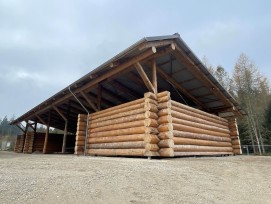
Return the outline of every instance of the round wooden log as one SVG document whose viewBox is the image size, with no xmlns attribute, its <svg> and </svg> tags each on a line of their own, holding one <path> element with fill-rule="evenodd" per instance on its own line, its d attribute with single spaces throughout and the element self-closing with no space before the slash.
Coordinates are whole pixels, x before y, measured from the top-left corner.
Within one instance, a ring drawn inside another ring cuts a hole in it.
<svg viewBox="0 0 271 204">
<path fill-rule="evenodd" d="M 158 104 L 158 102 L 157 101 L 150 98 L 145 98 L 145 103 L 149 103 L 153 104 L 157 106 Z"/>
<path fill-rule="evenodd" d="M 76 141 L 85 141 L 85 136 L 76 136 Z"/>
<path fill-rule="evenodd" d="M 173 140 L 174 140 L 174 144 L 177 145 L 193 145 L 204 146 L 208 146 L 225 147 L 230 147 L 233 145 L 229 142 L 222 142 L 214 141 L 202 140 L 186 138 L 176 137 L 174 137 Z"/>
<path fill-rule="evenodd" d="M 233 139 L 232 142 L 233 145 L 240 145 L 240 140 L 238 139 Z"/>
<path fill-rule="evenodd" d="M 82 120 L 87 119 L 87 114 L 82 115 L 84 114 L 78 114 L 77 118 L 78 120 L 81 119 Z"/>
<path fill-rule="evenodd" d="M 148 127 L 132 127 L 134 128 L 121 129 L 108 131 L 100 132 L 95 132 L 90 134 L 89 137 L 101 137 L 118 136 L 123 135 L 140 134 L 158 134 L 158 132 L 156 128 Z"/>
<path fill-rule="evenodd" d="M 158 122 L 158 124 L 171 123 L 172 123 L 173 119 L 171 115 L 167 115 L 159 117 Z"/>
<path fill-rule="evenodd" d="M 84 153 L 84 151 L 75 151 L 74 154 L 77 155 L 83 155 Z"/>
<path fill-rule="evenodd" d="M 100 118 L 94 119 L 89 120 L 92 122 L 90 123 L 98 123 L 96 122 L 111 120 L 124 117 L 133 115 L 145 113 L 146 112 L 143 106 L 142 108 L 134 110 L 123 112 L 116 114 L 115 114 L 108 116 Z"/>
<path fill-rule="evenodd" d="M 167 115 L 171 115 L 171 109 L 169 108 L 165 108 L 167 109 L 163 109 L 159 110 L 158 115 L 160 117 Z"/>
<path fill-rule="evenodd" d="M 86 123 L 87 119 L 88 118 L 78 118 L 77 121 L 77 123 Z"/>
<path fill-rule="evenodd" d="M 145 143 L 156 144 L 159 142 L 159 138 L 155 135 L 149 134 L 145 134 L 144 141 Z"/>
<path fill-rule="evenodd" d="M 83 151 L 84 153 L 84 146 L 75 146 L 74 151 Z"/>
<path fill-rule="evenodd" d="M 232 131 L 231 130 L 230 135 L 233 136 L 239 135 L 239 134 L 238 130 L 234 131 Z"/>
<path fill-rule="evenodd" d="M 159 151 L 159 155 L 162 157 L 174 157 L 174 152 L 173 148 L 161 148 Z"/>
<path fill-rule="evenodd" d="M 158 98 L 162 98 L 162 97 L 166 96 L 170 97 L 170 92 L 168 91 L 164 91 L 156 94 L 157 98 L 158 100 Z"/>
<path fill-rule="evenodd" d="M 172 100 L 171 102 L 173 106 L 174 106 L 184 109 L 188 110 L 188 111 L 203 115 L 210 118 L 216 119 L 216 120 L 225 122 L 227 125 L 228 121 L 228 120 L 225 119 L 215 115 L 199 110 L 183 104 Z"/>
<path fill-rule="evenodd" d="M 158 145 L 156 144 L 145 143 L 145 150 L 150 151 L 158 151 L 159 149 Z"/>
<path fill-rule="evenodd" d="M 159 156 L 159 153 L 156 151 L 147 151 L 149 150 L 145 151 L 144 156 L 153 157 Z"/>
<path fill-rule="evenodd" d="M 220 147 L 208 146 L 204 146 L 188 145 L 174 145 L 174 148 L 173 148 L 176 153 L 176 151 L 179 152 L 177 151 L 186 152 L 233 152 L 233 148 L 231 147 Z"/>
<path fill-rule="evenodd" d="M 80 141 L 77 140 L 75 143 L 75 146 L 84 146 L 85 145 L 85 141 L 84 140 Z"/>
<path fill-rule="evenodd" d="M 157 100 L 157 98 L 156 94 L 155 94 L 151 92 L 147 92 L 144 94 L 144 98 L 150 98 L 154 100 Z"/>
<path fill-rule="evenodd" d="M 97 122 L 92 122 L 91 120 L 89 127 L 91 128 L 95 128 L 105 126 L 116 124 L 120 124 L 121 123 L 134 121 L 143 120 L 145 119 L 145 115 L 144 113 L 140 113 L 142 114 L 131 115 L 123 117 L 110 120 L 101 121 Z"/>
<path fill-rule="evenodd" d="M 239 155 L 243 154 L 242 153 L 242 150 L 240 149 L 233 149 L 233 153 Z"/>
<path fill-rule="evenodd" d="M 127 142 L 122 142 L 106 143 L 90 144 L 88 144 L 88 149 L 140 149 L 145 148 L 145 144 L 144 141 L 131 141 Z"/>
<path fill-rule="evenodd" d="M 170 96 L 164 96 L 162 97 L 157 99 L 158 103 L 160 103 L 167 102 L 171 100 Z"/>
<path fill-rule="evenodd" d="M 140 98 L 142 99 L 139 99 L 129 102 L 119 105 L 109 108 L 108 108 L 104 110 L 99 111 L 95 113 L 92 113 L 91 116 L 93 116 L 100 115 L 104 113 L 113 111 L 124 108 L 140 104 L 143 104 L 145 102 L 145 98 Z"/>
<path fill-rule="evenodd" d="M 173 125 L 170 123 L 165 123 L 167 124 L 162 124 L 158 126 L 158 131 L 160 132 L 164 132 L 173 131 Z"/>
<path fill-rule="evenodd" d="M 169 100 L 168 102 L 158 103 L 158 110 L 167 109 L 167 108 L 171 108 L 171 103 Z"/>
<path fill-rule="evenodd" d="M 187 125 L 185 126 L 195 127 L 207 130 L 229 134 L 230 133 L 229 129 L 219 128 L 219 127 L 203 124 L 190 121 L 176 118 L 172 117 L 174 118 L 172 119 L 174 124 Z"/>
<path fill-rule="evenodd" d="M 116 130 L 121 129 L 135 127 L 143 126 L 148 127 L 157 127 L 158 125 L 157 121 L 153 119 L 144 119 L 146 120 L 141 120 L 129 122 L 127 122 L 116 124 L 105 126 L 89 129 L 91 133 L 94 132 L 100 132 L 112 130 Z"/>
<path fill-rule="evenodd" d="M 138 109 L 142 108 L 146 108 L 145 107 L 146 104 L 150 104 L 151 103 L 147 103 L 143 102 L 144 103 L 141 103 L 125 107 L 118 109 L 116 109 L 104 112 L 101 111 L 102 113 L 97 112 L 92 114 L 90 114 L 90 120 L 93 120 L 98 118 L 102 118 L 112 115 L 124 112 Z"/>
<path fill-rule="evenodd" d="M 233 130 L 239 129 L 237 128 L 237 124 L 235 123 L 230 124 L 229 122 L 229 128 Z"/>
<path fill-rule="evenodd" d="M 157 113 L 158 111 L 158 109 L 156 105 L 149 103 L 145 103 L 144 109 L 146 110 L 144 111 L 148 111 Z"/>
<path fill-rule="evenodd" d="M 90 155 L 94 155 L 109 156 L 144 156 L 146 151 L 145 149 L 90 149 L 86 152 Z"/>
<path fill-rule="evenodd" d="M 174 111 L 186 114 L 187 115 L 189 115 L 197 118 L 201 118 L 201 119 L 213 122 L 219 124 L 226 126 L 228 126 L 228 123 L 227 122 L 218 120 L 213 118 L 207 117 L 204 115 L 199 114 L 185 109 L 180 108 L 176 106 L 172 106 L 171 110 L 172 109 Z"/>
<path fill-rule="evenodd" d="M 232 145 L 233 149 L 240 149 L 242 147 L 239 145 Z"/>
<path fill-rule="evenodd" d="M 211 155 L 209 156 L 220 155 L 231 155 L 234 153 L 230 152 L 174 152 L 175 157 L 180 156 L 206 156 Z"/>
<path fill-rule="evenodd" d="M 154 135 L 137 134 L 133 134 L 135 135 L 125 135 L 119 136 L 105 137 L 89 138 L 88 139 L 88 143 L 95 144 L 100 143 L 104 143 L 121 142 L 138 141 L 144 141 L 145 137 L 152 136 Z"/>
<path fill-rule="evenodd" d="M 181 137 L 195 139 L 210 140 L 214 141 L 231 142 L 231 138 L 227 137 L 223 137 L 212 135 L 202 134 L 187 132 L 175 130 L 173 132 L 174 137 Z M 159 136 L 160 138 L 160 133 Z"/>
<path fill-rule="evenodd" d="M 86 126 L 79 126 L 81 127 L 77 127 L 77 131 L 85 131 L 86 130 Z"/>
<path fill-rule="evenodd" d="M 172 139 L 173 137 L 173 131 L 169 131 L 167 132 L 161 132 L 158 134 L 158 138 L 161 140 L 168 139 Z"/>
<path fill-rule="evenodd" d="M 86 131 L 77 131 L 76 134 L 78 136 L 85 136 L 86 135 Z"/>
<path fill-rule="evenodd" d="M 162 148 L 173 148 L 174 146 L 174 141 L 171 139 L 167 139 L 163 140 L 160 140 L 160 142 L 158 144 L 159 147 Z"/>
<path fill-rule="evenodd" d="M 229 130 L 227 129 L 229 129 L 227 125 L 223 125 L 213 122 L 203 119 L 189 115 L 179 112 L 172 110 L 171 113 L 172 117 L 176 118 L 177 119 L 182 119 L 184 120 L 198 123 L 203 124 L 209 125 L 221 128 Z"/>
<path fill-rule="evenodd" d="M 176 130 L 187 132 L 202 134 L 214 135 L 224 137 L 230 137 L 230 135 L 226 133 L 217 132 L 215 131 L 207 130 L 200 128 L 192 127 L 184 125 L 178 124 L 173 123 L 173 129 Z M 158 128 L 159 130 L 159 127 Z"/>
</svg>

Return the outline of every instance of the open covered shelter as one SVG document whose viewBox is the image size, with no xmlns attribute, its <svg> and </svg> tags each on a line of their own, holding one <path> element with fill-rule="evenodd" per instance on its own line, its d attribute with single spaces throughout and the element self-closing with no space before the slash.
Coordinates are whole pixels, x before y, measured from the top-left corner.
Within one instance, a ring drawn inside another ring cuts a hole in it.
<svg viewBox="0 0 271 204">
<path fill-rule="evenodd" d="M 17 138 L 16 152 L 32 152 L 35 147 L 35 139 L 40 138 L 43 153 L 48 153 L 48 145 L 50 140 L 49 127 L 57 128 L 64 131 L 61 140 L 54 140 L 61 145 L 61 153 L 68 152 L 67 144 L 68 138 L 73 136 L 75 142 L 73 146 L 76 154 L 103 155 L 154 156 L 214 155 L 231 154 L 241 154 L 240 144 L 236 122 L 236 117 L 245 114 L 233 97 L 225 90 L 190 49 L 178 34 L 165 36 L 147 37 L 142 39 L 54 95 L 11 122 L 23 130 L 23 134 Z M 38 137 L 36 131 L 37 123 L 46 125 L 47 130 L 43 137 Z M 27 123 L 25 127 L 21 125 L 23 121 Z M 138 111 L 143 107 L 144 111 Z"/>
</svg>

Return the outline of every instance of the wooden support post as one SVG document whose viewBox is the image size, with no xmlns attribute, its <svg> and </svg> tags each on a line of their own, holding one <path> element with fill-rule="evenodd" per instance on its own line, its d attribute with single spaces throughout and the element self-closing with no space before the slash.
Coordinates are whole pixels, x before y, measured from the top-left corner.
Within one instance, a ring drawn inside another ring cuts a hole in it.
<svg viewBox="0 0 271 204">
<path fill-rule="evenodd" d="M 68 121 L 67 119 L 56 106 L 53 106 L 54 110 L 56 110 L 57 113 L 62 117 L 65 122 L 64 132 L 63 137 L 62 149 L 62 153 L 65 153 L 66 146 L 67 134 L 67 129 Z"/>
<path fill-rule="evenodd" d="M 100 110 L 101 110 L 101 106 L 102 94 L 102 86 L 98 84 L 97 89 L 97 109 Z"/>
<path fill-rule="evenodd" d="M 29 126 L 28 121 L 24 121 L 26 122 L 26 125 L 25 130 L 23 135 L 24 139 L 23 137 L 23 142 L 21 150 L 22 154 L 24 151 L 24 146 L 26 138 L 27 131 L 28 129 L 28 124 Z"/>
<path fill-rule="evenodd" d="M 143 68 L 139 62 L 138 61 L 135 65 L 136 68 L 144 83 L 150 92 L 151 92 L 155 93 L 155 89 L 153 85 L 150 81 Z"/>
<path fill-rule="evenodd" d="M 51 112 L 49 112 L 48 116 L 48 120 L 46 126 L 47 124 L 45 138 L 44 142 L 43 151 L 44 155 L 46 152 L 47 146 L 49 134 L 50 122 L 51 116 Z"/>
<path fill-rule="evenodd" d="M 93 110 L 98 111 L 98 109 L 95 104 L 91 101 L 83 91 L 80 91 L 80 93 L 88 103 L 91 107 Z"/>
<path fill-rule="evenodd" d="M 157 74 L 156 67 L 156 63 L 155 59 L 153 59 L 152 64 L 152 82 L 154 89 L 155 92 L 153 93 L 157 93 Z"/>
</svg>

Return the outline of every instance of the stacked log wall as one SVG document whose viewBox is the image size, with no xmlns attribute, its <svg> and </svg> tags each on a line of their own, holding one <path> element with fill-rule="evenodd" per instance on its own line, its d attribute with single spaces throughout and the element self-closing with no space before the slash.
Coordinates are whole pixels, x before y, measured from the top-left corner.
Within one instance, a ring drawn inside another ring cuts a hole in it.
<svg viewBox="0 0 271 204">
<path fill-rule="evenodd" d="M 237 121 L 235 117 L 229 117 L 231 118 L 227 118 L 229 122 L 229 127 L 230 131 L 231 141 L 233 149 L 233 153 L 238 155 L 242 154 L 242 151 L 240 141 L 238 128 L 237 123 Z"/>
<path fill-rule="evenodd" d="M 29 132 L 31 131 L 27 131 L 26 134 L 26 136 L 24 144 L 23 153 L 32 153 L 33 147 L 34 136 L 34 132 L 33 131 Z"/>
<path fill-rule="evenodd" d="M 159 113 L 158 112 L 159 118 L 158 120 L 159 124 L 159 137 L 160 141 L 159 146 L 160 148 L 159 155 L 168 157 L 177 156 L 212 155 L 228 155 L 233 154 L 233 150 L 232 146 L 228 121 L 222 118 L 177 102 L 170 99 L 170 93 L 168 92 L 157 93 Z"/>
<path fill-rule="evenodd" d="M 165 157 L 173 157 L 174 155 L 174 147 L 173 132 L 173 128 L 171 112 L 171 103 L 170 92 L 166 91 L 157 94 L 158 108 L 159 112 L 158 113 L 159 118 L 158 119 L 158 125 L 159 123 L 158 130 L 159 132 L 158 136 L 160 140 L 159 144 L 159 152 L 160 156 Z"/>
<path fill-rule="evenodd" d="M 17 135 L 16 142 L 15 143 L 14 152 L 18 153 L 23 151 L 21 151 L 22 147 L 23 141 L 22 142 L 23 136 L 24 135 Z"/>
<path fill-rule="evenodd" d="M 47 144 L 46 153 L 48 154 L 61 152 L 62 151 L 63 135 L 64 134 L 54 134 L 50 133 L 48 136 L 48 140 Z M 45 139 L 45 133 L 43 133 L 37 132 L 35 135 L 33 145 L 32 152 L 43 152 L 44 143 Z M 71 143 L 75 144 L 74 143 L 74 141 L 75 135 L 67 135 L 67 146 L 71 146 Z"/>
<path fill-rule="evenodd" d="M 86 131 L 87 121 L 87 115 L 83 114 L 79 114 L 78 116 L 77 129 L 75 143 L 74 154 L 78 155 L 82 155 L 84 154 L 85 146 Z"/>
<path fill-rule="evenodd" d="M 157 136 L 158 132 L 157 127 L 158 127 L 157 118 L 158 120 L 157 111 L 158 113 L 156 95 L 152 93 L 145 93 L 144 98 L 139 99 L 91 114 L 89 120 L 89 129 L 88 144 L 87 146 L 89 155 L 122 156 L 159 156 L 158 151 L 159 149 L 158 144 L 159 140 Z"/>
</svg>

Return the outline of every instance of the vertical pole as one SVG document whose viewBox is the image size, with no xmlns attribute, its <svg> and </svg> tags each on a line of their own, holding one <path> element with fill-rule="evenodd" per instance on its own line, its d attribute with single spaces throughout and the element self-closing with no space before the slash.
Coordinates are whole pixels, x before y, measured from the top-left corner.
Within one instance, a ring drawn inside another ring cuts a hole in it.
<svg viewBox="0 0 271 204">
<path fill-rule="evenodd" d="M 157 74 L 156 67 L 156 63 L 155 59 L 153 59 L 152 64 L 152 82 L 154 89 L 156 95 L 157 92 Z"/>
<path fill-rule="evenodd" d="M 48 140 L 49 133 L 50 121 L 51 115 L 51 111 L 50 113 L 49 111 L 47 124 L 45 137 L 43 151 L 44 155 L 46 152 Z"/>
<path fill-rule="evenodd" d="M 63 139 L 62 149 L 62 153 L 65 153 L 66 145 L 67 133 L 67 129 L 68 121 L 66 118 L 65 123 L 65 125 Z"/>
<path fill-rule="evenodd" d="M 100 110 L 101 110 L 101 103 L 102 93 L 102 89 L 101 85 L 98 85 L 97 90 L 97 109 Z"/>
<path fill-rule="evenodd" d="M 29 125 L 27 120 L 26 122 L 25 120 L 26 124 L 25 131 L 24 132 L 22 140 L 23 139 L 21 150 L 22 154 L 24 151 L 25 142 L 28 128 Z"/>
</svg>

